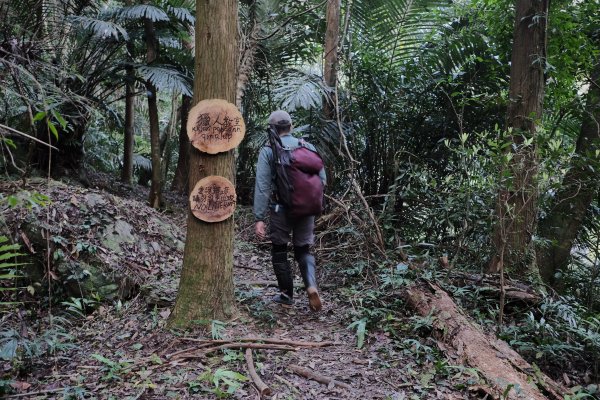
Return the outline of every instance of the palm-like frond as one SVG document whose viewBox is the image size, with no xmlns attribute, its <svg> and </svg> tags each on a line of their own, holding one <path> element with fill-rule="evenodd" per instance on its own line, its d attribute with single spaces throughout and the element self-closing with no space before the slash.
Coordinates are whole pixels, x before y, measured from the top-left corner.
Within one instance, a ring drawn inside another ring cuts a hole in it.
<svg viewBox="0 0 600 400">
<path fill-rule="evenodd" d="M 119 17 L 123 19 L 135 20 L 145 18 L 152 20 L 153 22 L 164 21 L 169 21 L 170 19 L 166 12 L 160 8 L 149 5 L 133 5 L 135 6 L 126 7 L 122 8 L 119 13 Z"/>
<path fill-rule="evenodd" d="M 188 96 L 192 96 L 192 87 L 190 78 L 184 75 L 179 70 L 164 66 L 140 66 L 138 69 L 139 73 L 147 80 L 151 82 L 158 90 L 175 91 Z"/>
<path fill-rule="evenodd" d="M 121 35 L 124 40 L 128 40 L 129 37 L 125 29 L 118 24 L 112 22 L 84 16 L 69 16 L 67 19 L 72 25 L 80 29 L 91 32 L 95 37 L 103 39 L 113 37 L 118 40 Z"/>
<path fill-rule="evenodd" d="M 329 95 L 330 89 L 326 87 L 322 81 L 321 77 L 314 74 L 306 73 L 299 71 L 293 71 L 284 75 L 275 82 L 275 89 L 273 90 L 274 100 L 279 104 L 281 104 L 281 108 L 290 111 L 294 111 L 298 109 L 302 109 L 321 108 L 323 97 Z"/>
<path fill-rule="evenodd" d="M 191 25 L 194 25 L 195 21 L 195 16 L 191 13 L 189 9 L 185 7 L 180 7 L 168 6 L 167 8 L 168 12 L 174 15 L 177 19 L 178 20 L 187 23 Z"/>
<path fill-rule="evenodd" d="M 354 30 L 357 34 L 358 38 L 372 43 L 383 50 L 384 58 L 396 61 L 408 58 L 417 51 L 427 35 L 432 29 L 440 24 L 439 10 L 449 5 L 441 0 L 360 0 L 353 3 L 352 20 Z"/>
</svg>

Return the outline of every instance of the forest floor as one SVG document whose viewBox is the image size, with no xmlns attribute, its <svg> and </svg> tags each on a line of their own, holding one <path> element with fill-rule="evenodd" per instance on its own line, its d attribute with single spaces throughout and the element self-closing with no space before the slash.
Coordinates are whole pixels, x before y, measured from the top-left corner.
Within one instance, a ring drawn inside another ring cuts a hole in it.
<svg viewBox="0 0 600 400">
<path fill-rule="evenodd" d="M 64 305 L 53 305 L 53 324 L 47 309 L 3 320 L 15 322 L 26 332 L 34 317 L 46 330 L 64 328 L 61 350 L 32 360 L 24 365 L 2 364 L 5 376 L 12 375 L 11 392 L 5 398 L 58 399 L 96 398 L 101 399 L 153 399 L 224 398 L 247 399 L 452 399 L 477 398 L 478 372 L 465 366 L 456 365 L 439 351 L 433 338 L 419 337 L 410 312 L 402 307 L 389 310 L 388 324 L 366 327 L 357 318 L 356 308 L 370 295 L 362 286 L 343 283 L 340 271 L 354 261 L 341 258 L 339 266 L 330 262 L 318 271 L 324 308 L 319 312 L 310 312 L 296 268 L 296 298 L 294 308 L 284 308 L 271 302 L 271 298 L 276 292 L 270 261 L 269 244 L 258 242 L 254 237 L 251 213 L 241 206 L 236 216 L 234 266 L 237 315 L 229 321 L 201 321 L 188 331 L 173 331 L 165 327 L 174 299 L 173 292 L 163 301 L 148 305 L 142 290 L 129 300 L 121 302 L 103 302 L 89 314 L 79 318 L 60 318 L 67 315 Z M 64 185 L 48 194 L 65 200 L 55 200 L 54 208 L 69 207 L 91 192 L 112 197 L 111 204 L 123 207 L 112 211 L 143 227 L 149 215 L 159 214 L 145 206 L 146 191 L 113 183 L 102 177 L 92 189 Z M 253 349 L 252 362 L 262 380 L 272 391 L 270 395 L 261 396 L 249 377 L 245 351 L 238 349 L 206 349 L 221 343 L 213 339 L 236 342 L 244 338 L 254 338 L 280 340 L 291 345 L 291 349 Z M 160 277 L 160 283 L 176 289 L 183 256 L 181 250 L 144 260 L 140 254 L 128 254 L 151 275 Z M 185 235 L 186 199 L 175 196 L 168 199 L 170 211 L 159 216 Z M 324 385 L 293 372 L 294 364 L 336 381 Z M 69 223 L 74 225 L 82 223 L 69 214 Z M 317 247 L 317 263 L 324 252 Z M 140 236 L 150 229 L 138 229 Z M 147 237 L 149 243 L 157 237 Z"/>
</svg>

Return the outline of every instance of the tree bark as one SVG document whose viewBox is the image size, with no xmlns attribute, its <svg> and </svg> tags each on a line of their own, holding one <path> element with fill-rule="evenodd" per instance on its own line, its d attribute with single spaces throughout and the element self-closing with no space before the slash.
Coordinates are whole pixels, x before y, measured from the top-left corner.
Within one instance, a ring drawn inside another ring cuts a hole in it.
<svg viewBox="0 0 600 400">
<path fill-rule="evenodd" d="M 192 98 L 183 94 L 182 98 L 181 113 L 181 122 L 179 134 L 179 147 L 177 167 L 176 168 L 171 186 L 171 190 L 181 193 L 187 193 L 188 187 L 188 169 L 189 161 L 190 145 L 186 127 L 188 119 L 188 115 L 191 108 Z"/>
<path fill-rule="evenodd" d="M 324 81 L 327 86 L 331 88 L 335 88 L 337 83 L 338 53 L 338 49 L 340 30 L 340 20 L 341 0 L 328 0 L 327 4 L 326 21 L 326 26 L 324 62 Z M 324 116 L 326 120 L 334 120 L 336 117 L 336 112 L 337 104 L 333 101 L 329 101 L 329 99 L 325 99 L 324 104 Z"/>
<path fill-rule="evenodd" d="M 135 80 L 135 73 L 132 66 L 127 67 L 126 78 L 127 82 L 125 85 L 125 128 L 123 142 L 123 168 L 121 171 L 121 182 L 130 184 L 133 177 L 133 148 L 135 144 L 135 90 L 134 86 Z"/>
<path fill-rule="evenodd" d="M 135 48 L 133 41 L 129 39 L 126 44 L 129 65 L 126 67 L 125 88 L 124 144 L 123 153 L 123 168 L 121 172 L 121 181 L 127 184 L 131 184 L 133 177 L 133 154 L 135 142 L 135 79 L 136 79 L 134 66 L 133 68 Z M 133 4 L 131 0 L 127 0 L 125 5 L 129 6 Z"/>
<path fill-rule="evenodd" d="M 580 131 L 571 167 L 563 179 L 562 186 L 556 196 L 556 202 L 546 218 L 540 221 L 539 230 L 540 237 L 550 240 L 550 246 L 546 248 L 538 248 L 537 253 L 537 260 L 542 278 L 548 283 L 556 287 L 557 281 L 555 277 L 557 272 L 567 267 L 570 257 L 572 246 L 579 232 L 586 214 L 595 196 L 600 188 L 600 160 L 597 153 L 600 149 L 600 60 L 594 67 L 586 100 L 586 106 Z"/>
<path fill-rule="evenodd" d="M 432 318 L 434 330 L 432 336 L 438 340 L 439 348 L 475 368 L 489 386 L 495 396 L 502 396 L 504 392 L 508 390 L 508 399 L 562 399 L 566 390 L 546 376 L 540 372 L 536 373 L 533 367 L 503 341 L 485 335 L 478 326 L 474 325 L 470 321 L 446 293 L 434 284 L 428 288 L 412 287 L 407 293 L 407 300 L 410 306 L 422 316 Z"/>
<path fill-rule="evenodd" d="M 537 180 L 538 165 L 535 142 L 537 124 L 541 118 L 544 94 L 544 70 L 546 63 L 546 37 L 548 6 L 548 0 L 517 0 L 511 67 L 507 127 L 510 133 L 512 157 L 502 175 L 510 177 L 502 185 L 498 198 L 496 213 L 497 220 L 492 239 L 495 252 L 489 266 L 490 271 L 495 272 L 502 270 L 501 258 L 508 269 L 523 276 L 534 275 L 538 272 L 534 257 L 535 251 L 532 245 L 532 237 L 535 230 L 538 197 Z"/>
<path fill-rule="evenodd" d="M 188 214 L 187 236 L 178 296 L 168 324 L 173 327 L 186 327 L 194 320 L 228 319 L 235 313 L 233 274 L 233 246 L 234 222 L 232 217 L 224 221 L 210 224 L 195 218 L 190 210 Z M 236 85 L 238 62 L 238 17 L 237 0 L 196 0 L 196 38 L 194 94 L 194 105 L 203 99 L 220 98 L 233 103 L 236 99 Z M 193 188 L 200 179 L 212 175 L 219 175 L 235 183 L 235 161 L 234 150 L 212 155 L 202 153 L 195 148 L 190 149 L 189 191 Z"/>
<path fill-rule="evenodd" d="M 157 101 L 157 91 L 154 85 L 148 80 L 146 84 L 148 98 L 148 102 L 150 126 L 151 150 L 152 172 L 151 186 L 149 196 L 149 205 L 156 209 L 160 208 L 162 200 L 162 184 L 160 144 L 160 136 L 159 121 Z M 151 64 L 158 58 L 158 43 L 156 39 L 154 24 L 152 20 L 144 17 L 144 30 L 147 49 L 147 63 Z"/>
</svg>

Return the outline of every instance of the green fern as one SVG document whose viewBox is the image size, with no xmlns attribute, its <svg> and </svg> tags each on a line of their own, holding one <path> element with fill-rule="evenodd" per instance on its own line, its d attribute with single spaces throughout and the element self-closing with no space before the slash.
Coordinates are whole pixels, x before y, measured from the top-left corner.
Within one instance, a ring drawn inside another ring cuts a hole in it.
<svg viewBox="0 0 600 400">
<path fill-rule="evenodd" d="M 10 244 L 9 239 L 5 236 L 0 236 L 0 292 L 13 291 L 17 289 L 15 286 L 8 286 L 17 278 L 21 276 L 16 272 L 19 266 L 24 264 L 13 261 L 16 257 L 23 255 L 18 252 L 20 249 L 20 245 L 16 244 Z M 0 301 L 0 307 L 9 307 L 7 306 L 18 304 L 18 302 L 12 302 Z"/>
</svg>

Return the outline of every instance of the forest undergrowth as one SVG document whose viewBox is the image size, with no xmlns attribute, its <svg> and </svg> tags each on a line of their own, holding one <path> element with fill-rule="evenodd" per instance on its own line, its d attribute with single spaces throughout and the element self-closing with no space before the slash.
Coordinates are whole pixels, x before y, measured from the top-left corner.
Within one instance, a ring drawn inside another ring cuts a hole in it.
<svg viewBox="0 0 600 400">
<path fill-rule="evenodd" d="M 296 269 L 296 306 L 287 310 L 270 302 L 276 286 L 270 265 L 270 245 L 254 238 L 252 213 L 243 206 L 237 212 L 234 263 L 238 313 L 231 321 L 195 321 L 194 328 L 184 331 L 166 329 L 177 286 L 185 231 L 185 197 L 170 197 L 165 212 L 160 213 L 144 206 L 144 189 L 117 184 L 105 175 L 97 175 L 92 190 L 69 184 L 38 182 L 27 188 L 52 201 L 43 206 L 20 203 L 3 211 L 4 224 L 12 237 L 20 237 L 21 251 L 43 255 L 46 250 L 35 245 L 24 228 L 33 215 L 52 234 L 43 238 L 50 247 L 50 262 L 45 259 L 45 274 L 36 282 L 16 284 L 25 288 L 2 298 L 21 302 L 7 308 L 1 319 L 0 340 L 3 373 L 0 388 L 6 398 L 72 399 L 261 398 L 294 399 L 420 399 L 485 398 L 478 370 L 445 353 L 442 341 L 432 333 L 433 316 L 420 317 L 408 308 L 403 296 L 407 287 L 424 280 L 440 284 L 490 332 L 496 331 L 497 291 L 492 279 L 448 269 L 434 249 L 426 247 L 409 255 L 398 249 L 391 253 L 381 252 L 368 213 L 361 212 L 356 199 L 331 201 L 329 211 L 319 219 L 315 249 L 324 310 L 316 314 L 309 310 Z M 546 372 L 582 393 L 594 392 L 596 341 L 593 319 L 586 326 L 575 309 L 555 297 L 512 300 L 507 304 L 507 322 L 499 334 Z M 93 255 L 99 253 L 104 274 L 124 274 L 132 278 L 128 290 L 106 299 L 93 290 L 67 296 L 63 279 L 79 282 L 83 289 L 86 276 L 58 276 L 60 261 L 77 262 Z M 120 244 L 121 251 L 113 252 L 98 241 L 104 225 L 118 227 L 114 220 L 131 227 L 135 240 Z M 257 386 L 250 378 L 249 364 L 268 388 Z M 159 220 L 168 226 L 170 240 L 161 234 Z M 16 193 L 14 185 L 4 183 L 3 193 Z"/>
</svg>

